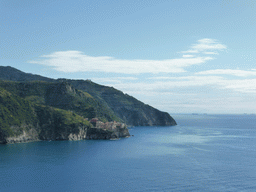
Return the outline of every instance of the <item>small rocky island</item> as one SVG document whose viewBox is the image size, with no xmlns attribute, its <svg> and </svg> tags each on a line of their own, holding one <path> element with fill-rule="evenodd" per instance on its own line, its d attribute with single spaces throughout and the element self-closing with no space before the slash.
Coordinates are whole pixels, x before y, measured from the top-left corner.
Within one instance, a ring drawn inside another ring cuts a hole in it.
<svg viewBox="0 0 256 192">
<path fill-rule="evenodd" d="M 114 139 L 122 137 L 130 137 L 127 126 L 170 126 L 177 125 L 175 121 L 168 113 L 160 111 L 139 101 L 133 97 L 111 87 L 103 86 L 88 80 L 52 79 L 23 72 L 14 68 L 0 66 L 0 144 L 48 140 L 71 140 L 94 139 Z"/>
</svg>

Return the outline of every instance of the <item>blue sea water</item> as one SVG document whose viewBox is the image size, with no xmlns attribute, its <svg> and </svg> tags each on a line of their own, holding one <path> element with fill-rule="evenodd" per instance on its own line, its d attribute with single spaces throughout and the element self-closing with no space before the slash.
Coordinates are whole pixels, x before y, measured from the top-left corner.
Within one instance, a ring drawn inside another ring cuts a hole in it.
<svg viewBox="0 0 256 192">
<path fill-rule="evenodd" d="M 179 125 L 172 127 L 132 127 L 130 133 L 135 136 L 114 141 L 99 140 L 65 141 L 38 142 L 6 145 L 0 145 L 0 192 L 6 192 L 36 192 L 80 191 L 97 192 L 136 191 L 140 192 L 185 191 L 256 191 L 256 116 L 252 115 L 173 115 Z"/>
</svg>

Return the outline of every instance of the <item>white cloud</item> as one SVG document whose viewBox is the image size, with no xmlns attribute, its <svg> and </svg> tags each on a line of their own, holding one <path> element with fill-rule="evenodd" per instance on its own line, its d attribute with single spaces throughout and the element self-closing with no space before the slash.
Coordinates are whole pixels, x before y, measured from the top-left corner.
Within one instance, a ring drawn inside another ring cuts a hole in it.
<svg viewBox="0 0 256 192">
<path fill-rule="evenodd" d="M 185 72 L 184 68 L 190 66 L 204 63 L 209 60 L 214 59 L 211 57 L 203 57 L 187 58 L 183 58 L 160 60 L 123 60 L 105 56 L 95 57 L 86 55 L 79 51 L 64 51 L 60 52 L 55 52 L 51 54 L 40 56 L 44 59 L 35 61 L 29 61 L 32 63 L 44 65 L 53 67 L 55 70 L 63 72 L 99 72 L 116 73 L 129 74 L 152 73 L 158 73 L 162 72 L 167 73 L 178 73 Z"/>
<path fill-rule="evenodd" d="M 205 93 L 211 89 L 212 91 L 217 90 L 221 91 L 222 90 L 227 90 L 242 93 L 251 93 L 256 94 L 256 79 L 228 79 L 223 77 L 217 76 L 188 76 L 184 77 L 154 77 L 150 78 L 157 81 L 149 82 L 120 83 L 113 85 L 117 88 L 129 93 L 131 92 L 138 91 L 143 92 L 148 94 L 157 93 L 159 94 L 169 92 L 177 91 L 181 93 L 183 89 L 187 93 L 192 93 L 201 94 Z"/>
<path fill-rule="evenodd" d="M 172 101 L 172 103 L 168 104 L 168 107 L 172 109 L 169 111 L 174 111 L 181 110 L 177 112 L 183 112 L 192 113 L 196 112 L 207 113 L 245 113 L 243 112 L 254 113 L 255 111 L 255 107 L 250 103 L 255 102 L 255 99 L 250 101 L 247 100 L 238 96 L 229 96 L 224 98 L 220 97 L 210 98 L 192 98 L 186 99 L 186 97 L 181 98 L 184 100 L 183 104 L 182 102 L 178 103 L 179 100 Z M 165 110 L 169 110 L 164 106 L 159 106 L 161 107 Z M 186 101 L 188 101 L 188 104 L 186 104 Z"/>
<path fill-rule="evenodd" d="M 192 49 L 185 51 L 180 52 L 183 53 L 199 53 L 199 51 L 197 50 L 190 50 Z"/>
<path fill-rule="evenodd" d="M 150 91 L 154 91 L 158 92 L 161 90 L 170 90 L 174 88 L 183 88 L 199 86 L 213 85 L 220 84 L 224 81 L 224 77 L 214 76 L 188 76 L 184 77 L 154 77 L 149 79 L 154 79 L 158 81 L 156 81 L 148 83 L 149 82 L 143 83 L 145 82 L 135 83 L 123 83 L 119 85 L 114 85 L 121 88 L 122 86 L 122 90 L 140 90 L 142 89 Z"/>
<path fill-rule="evenodd" d="M 251 93 L 255 94 L 256 92 L 256 79 L 245 79 L 241 80 L 228 80 L 223 82 L 223 84 L 222 84 L 225 89 L 231 89 L 235 91 L 237 91 L 243 93 Z"/>
<path fill-rule="evenodd" d="M 184 55 L 181 57 L 186 58 L 190 58 L 195 56 L 193 55 Z"/>
<path fill-rule="evenodd" d="M 198 44 L 193 45 L 191 50 L 185 51 L 182 53 L 205 53 L 206 55 L 203 56 L 195 56 L 191 54 L 185 54 L 180 58 L 169 59 L 161 60 L 141 60 L 137 59 L 133 60 L 118 59 L 113 57 L 105 56 L 100 56 L 96 57 L 87 55 L 80 51 L 73 50 L 67 51 L 62 51 L 54 52 L 50 54 L 41 56 L 39 60 L 29 61 L 29 63 L 39 64 L 52 67 L 56 70 L 62 72 L 70 73 L 79 72 L 101 72 L 112 73 L 131 74 L 154 73 L 180 73 L 185 72 L 185 68 L 194 65 L 202 64 L 209 60 L 213 60 L 214 58 L 207 55 L 212 55 L 218 53 L 215 51 L 226 49 L 226 46 L 217 42 L 216 40 L 210 39 L 202 39 L 198 41 Z"/>
<path fill-rule="evenodd" d="M 227 48 L 226 45 L 221 44 L 217 42 L 217 41 L 213 39 L 209 39 L 205 38 L 205 39 L 198 40 L 199 43 L 192 46 L 192 49 L 195 50 L 203 51 L 212 50 L 222 50 Z"/>
<path fill-rule="evenodd" d="M 226 69 L 216 69 L 214 70 L 209 70 L 196 73 L 198 75 L 232 75 L 242 77 L 252 76 L 256 76 L 256 72 L 255 70 L 249 71 L 242 70 Z"/>
<path fill-rule="evenodd" d="M 125 80 L 126 81 L 135 81 L 139 79 L 135 77 L 107 77 L 105 78 L 92 78 L 92 80 L 98 83 L 98 82 L 105 83 L 120 83 Z"/>
<path fill-rule="evenodd" d="M 209 55 L 218 55 L 218 52 L 203 52 L 204 54 Z"/>
<path fill-rule="evenodd" d="M 136 82 L 128 82 L 115 84 L 114 87 L 134 96 L 139 99 L 149 104 L 162 110 L 172 112 L 172 111 L 179 112 L 196 112 L 219 113 L 232 113 L 255 112 L 255 106 L 252 104 L 256 102 L 256 79 L 228 79 L 224 77 L 216 76 L 186 76 L 182 77 L 156 77 L 148 78 L 156 81 Z"/>
<path fill-rule="evenodd" d="M 223 44 L 219 43 L 218 42 L 217 40 L 206 38 L 198 40 L 198 43 L 191 46 L 191 47 L 188 51 L 184 51 L 181 53 L 202 53 L 210 55 L 215 55 L 219 53 L 215 51 L 220 51 L 228 48 L 227 47 L 227 46 Z"/>
<path fill-rule="evenodd" d="M 176 77 L 168 76 L 170 77 L 164 76 L 160 76 L 158 77 L 150 77 L 147 79 L 158 80 L 173 80 L 178 78 Z"/>
</svg>

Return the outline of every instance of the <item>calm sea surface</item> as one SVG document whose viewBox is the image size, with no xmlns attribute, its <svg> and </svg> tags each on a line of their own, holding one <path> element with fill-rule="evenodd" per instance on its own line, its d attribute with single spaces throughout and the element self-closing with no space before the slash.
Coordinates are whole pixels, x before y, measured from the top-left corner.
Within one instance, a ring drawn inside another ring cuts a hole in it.
<svg viewBox="0 0 256 192">
<path fill-rule="evenodd" d="M 131 128 L 130 132 L 134 137 L 111 141 L 105 141 L 97 140 L 37 142 L 20 144 L 0 145 L 0 192 L 35 192 L 82 191 L 95 192 L 136 191 L 140 192 L 185 191 L 256 191 L 256 116 L 250 115 L 173 115 L 179 125 L 172 127 L 137 127 Z"/>
</svg>

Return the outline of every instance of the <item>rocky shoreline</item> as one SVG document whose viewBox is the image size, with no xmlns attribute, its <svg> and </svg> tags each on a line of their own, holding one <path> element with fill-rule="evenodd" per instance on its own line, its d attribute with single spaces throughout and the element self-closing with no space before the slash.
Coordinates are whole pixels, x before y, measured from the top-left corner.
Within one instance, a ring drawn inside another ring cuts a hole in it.
<svg viewBox="0 0 256 192">
<path fill-rule="evenodd" d="M 19 135 L 5 138 L 0 140 L 0 144 L 5 144 L 22 143 L 40 141 L 44 141 L 65 140 L 75 141 L 80 140 L 103 140 L 118 139 L 124 137 L 130 137 L 130 134 L 127 127 L 123 127 L 116 127 L 110 130 L 111 129 L 105 129 L 97 127 L 88 128 L 80 127 L 79 128 L 79 132 L 77 133 L 71 133 L 63 132 L 57 136 L 49 134 L 50 135 L 40 135 L 39 131 L 38 130 L 34 128 L 24 131 Z"/>
</svg>

